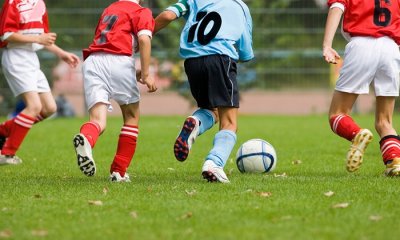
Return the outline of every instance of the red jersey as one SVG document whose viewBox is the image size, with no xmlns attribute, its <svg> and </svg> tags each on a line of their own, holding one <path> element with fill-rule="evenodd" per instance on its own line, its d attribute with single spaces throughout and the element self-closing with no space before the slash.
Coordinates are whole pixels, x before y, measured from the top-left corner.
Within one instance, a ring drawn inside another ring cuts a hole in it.
<svg viewBox="0 0 400 240">
<path fill-rule="evenodd" d="M 328 0 L 328 7 L 335 3 L 341 3 L 344 7 L 343 26 L 343 31 L 351 36 L 361 36 L 380 37 L 387 36 L 393 39 L 398 44 L 400 44 L 400 2 L 396 0 Z"/>
<path fill-rule="evenodd" d="M 0 15 L 0 39 L 3 41 L 9 37 L 11 33 L 17 32 L 23 34 L 27 34 L 38 35 L 49 32 L 48 17 L 45 4 L 43 0 L 6 0 L 3 5 Z M 19 47 L 33 45 L 31 44 L 20 44 L 22 43 L 15 44 L 11 44 Z M 1 42 L 0 46 L 4 46 L 7 44 L 5 42 Z"/>
<path fill-rule="evenodd" d="M 83 52 L 84 59 L 92 53 L 95 52 L 105 52 L 115 54 L 131 56 L 133 55 L 137 37 L 142 34 L 149 35 L 151 38 L 155 22 L 152 16 L 152 12 L 148 8 L 144 8 L 134 1 L 125 0 L 121 0 L 111 4 L 104 10 L 96 28 L 94 40 L 88 49 L 84 49 Z"/>
</svg>

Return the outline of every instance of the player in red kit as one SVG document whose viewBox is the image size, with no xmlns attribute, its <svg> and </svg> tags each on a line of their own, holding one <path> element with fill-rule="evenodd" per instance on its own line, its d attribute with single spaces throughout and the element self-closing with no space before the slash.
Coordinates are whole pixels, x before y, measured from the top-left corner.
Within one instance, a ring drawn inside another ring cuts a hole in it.
<svg viewBox="0 0 400 240">
<path fill-rule="evenodd" d="M 385 175 L 390 176 L 400 176 L 400 139 L 392 125 L 392 119 L 395 102 L 395 97 L 399 96 L 399 73 L 400 55 L 399 51 L 400 35 L 400 9 L 398 1 L 390 0 L 328 0 L 329 9 L 323 43 L 323 56 L 326 62 L 336 64 L 340 56 L 332 47 L 333 38 L 343 14 L 343 21 L 342 26 L 345 38 L 349 40 L 344 53 L 344 63 L 337 81 L 329 112 L 329 122 L 334 133 L 352 142 L 347 157 L 347 170 L 351 172 L 356 171 L 360 166 L 363 160 L 364 151 L 372 140 L 373 135 L 370 130 L 360 128 L 350 115 L 353 106 L 359 94 L 368 94 L 370 85 L 372 84 L 376 98 L 375 128 L 380 137 L 380 145 L 383 161 L 386 166 Z"/>
<path fill-rule="evenodd" d="M 120 106 L 123 117 L 123 125 L 120 132 L 116 154 L 110 168 L 110 180 L 118 182 L 130 182 L 129 176 L 126 172 L 134 155 L 139 131 L 139 104 L 140 96 L 137 81 L 147 85 L 150 93 L 157 90 L 154 80 L 149 76 L 149 69 L 151 54 L 151 40 L 154 27 L 154 20 L 150 10 L 139 5 L 141 0 L 121 0 L 113 3 L 104 10 L 97 25 L 94 39 L 91 45 L 83 51 L 84 58 L 83 69 L 85 97 L 87 106 L 89 110 L 89 121 L 81 126 L 79 134 L 75 135 L 73 141 L 77 156 L 77 162 L 80 169 L 86 176 L 93 176 L 96 171 L 96 167 L 92 152 L 99 136 L 106 129 L 106 116 L 111 107 L 110 99 L 114 99 Z M 136 71 L 134 59 L 135 46 L 139 49 L 140 55 L 141 71 Z"/>
<path fill-rule="evenodd" d="M 22 98 L 25 104 L 25 108 L 15 117 L 5 122 L 0 125 L 0 146 L 1 150 L 0 165 L 5 164 L 18 164 L 22 162 L 20 158 L 15 155 L 20 146 L 31 127 L 36 123 L 41 121 L 55 113 L 56 109 L 56 104 L 51 92 L 48 82 L 44 74 L 41 70 L 39 61 L 36 51 L 42 49 L 43 47 L 52 52 L 67 63 L 72 67 L 76 67 L 79 62 L 79 58 L 74 54 L 64 51 L 55 44 L 56 34 L 49 32 L 48 16 L 45 4 L 43 0 L 6 0 L 2 7 L 0 15 L 0 46 L 3 47 L 2 60 L 2 69 L 9 86 L 14 95 Z"/>
</svg>

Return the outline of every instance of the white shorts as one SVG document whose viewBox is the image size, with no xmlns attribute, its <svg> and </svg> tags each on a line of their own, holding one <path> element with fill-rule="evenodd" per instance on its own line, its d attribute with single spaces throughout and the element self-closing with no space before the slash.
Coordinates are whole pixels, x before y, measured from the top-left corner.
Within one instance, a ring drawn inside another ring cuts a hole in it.
<svg viewBox="0 0 400 240">
<path fill-rule="evenodd" d="M 343 92 L 359 94 L 368 94 L 370 84 L 374 81 L 374 90 L 376 96 L 399 96 L 399 80 L 400 58 L 399 46 L 389 37 L 374 38 L 370 37 L 352 37 L 350 41 L 346 46 L 344 56 L 344 62 L 340 72 L 339 78 L 336 84 L 336 90 Z"/>
<path fill-rule="evenodd" d="M 137 85 L 136 76 L 135 63 L 133 57 L 103 53 L 93 53 L 84 61 L 83 66 L 84 88 L 87 108 L 89 109 L 99 102 L 107 104 L 111 107 L 110 99 L 114 99 L 119 105 L 124 105 L 138 102 L 140 99 L 139 89 Z"/>
<path fill-rule="evenodd" d="M 51 90 L 48 82 L 45 75 L 41 70 L 39 60 L 37 56 L 36 52 L 28 50 L 22 49 L 13 48 L 9 49 L 5 48 L 2 54 L 2 70 L 11 90 L 15 97 L 19 95 L 26 92 L 50 92 Z"/>
</svg>

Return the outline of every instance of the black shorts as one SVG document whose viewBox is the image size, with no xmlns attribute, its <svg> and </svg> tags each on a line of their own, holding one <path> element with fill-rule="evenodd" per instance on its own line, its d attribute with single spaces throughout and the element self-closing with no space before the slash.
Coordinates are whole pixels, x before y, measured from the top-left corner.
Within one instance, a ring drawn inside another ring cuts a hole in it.
<svg viewBox="0 0 400 240">
<path fill-rule="evenodd" d="M 184 65 L 190 86 L 191 92 L 199 107 L 209 109 L 219 107 L 232 107 L 239 108 L 239 95 L 236 77 L 237 77 L 237 65 L 236 61 L 225 55 L 211 55 L 209 56 L 204 56 L 196 58 L 190 58 L 185 60 Z"/>
</svg>

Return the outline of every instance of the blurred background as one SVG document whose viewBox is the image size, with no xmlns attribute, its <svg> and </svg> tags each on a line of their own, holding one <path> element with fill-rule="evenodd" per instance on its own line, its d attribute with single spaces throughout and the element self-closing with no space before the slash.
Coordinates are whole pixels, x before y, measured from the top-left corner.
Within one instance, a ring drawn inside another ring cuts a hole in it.
<svg viewBox="0 0 400 240">
<path fill-rule="evenodd" d="M 318 114 L 327 112 L 334 83 L 341 64 L 329 66 L 322 59 L 321 47 L 327 10 L 325 0 L 244 0 L 251 12 L 253 20 L 253 45 L 256 57 L 253 61 L 238 65 L 238 80 L 241 92 L 241 114 Z M 147 94 L 146 89 L 142 87 L 141 114 L 167 115 L 189 114 L 195 107 L 191 98 L 183 67 L 183 63 L 178 54 L 180 31 L 184 23 L 183 18 L 173 23 L 153 37 L 152 64 L 152 73 L 159 87 L 159 91 L 154 94 Z M 56 1 L 46 1 L 50 20 L 51 31 L 58 33 L 57 45 L 82 57 L 81 50 L 91 43 L 98 19 L 103 9 L 114 1 L 110 0 L 58 0 Z M 38 52 L 43 70 L 48 78 L 60 108 L 59 116 L 84 116 L 86 112 L 83 96 L 81 66 L 72 70 L 47 51 L 43 50 Z M 0 112 L 2 117 L 12 113 L 19 102 L 13 97 L 2 74 L 0 74 Z M 175 0 L 145 0 L 143 5 L 152 9 L 154 18 Z M 370 95 L 359 98 L 356 111 L 367 112 L 373 110 L 373 100 Z M 334 46 L 341 55 L 346 43 L 339 31 L 334 41 Z M 113 114 L 119 114 L 118 108 L 114 108 Z"/>
</svg>

